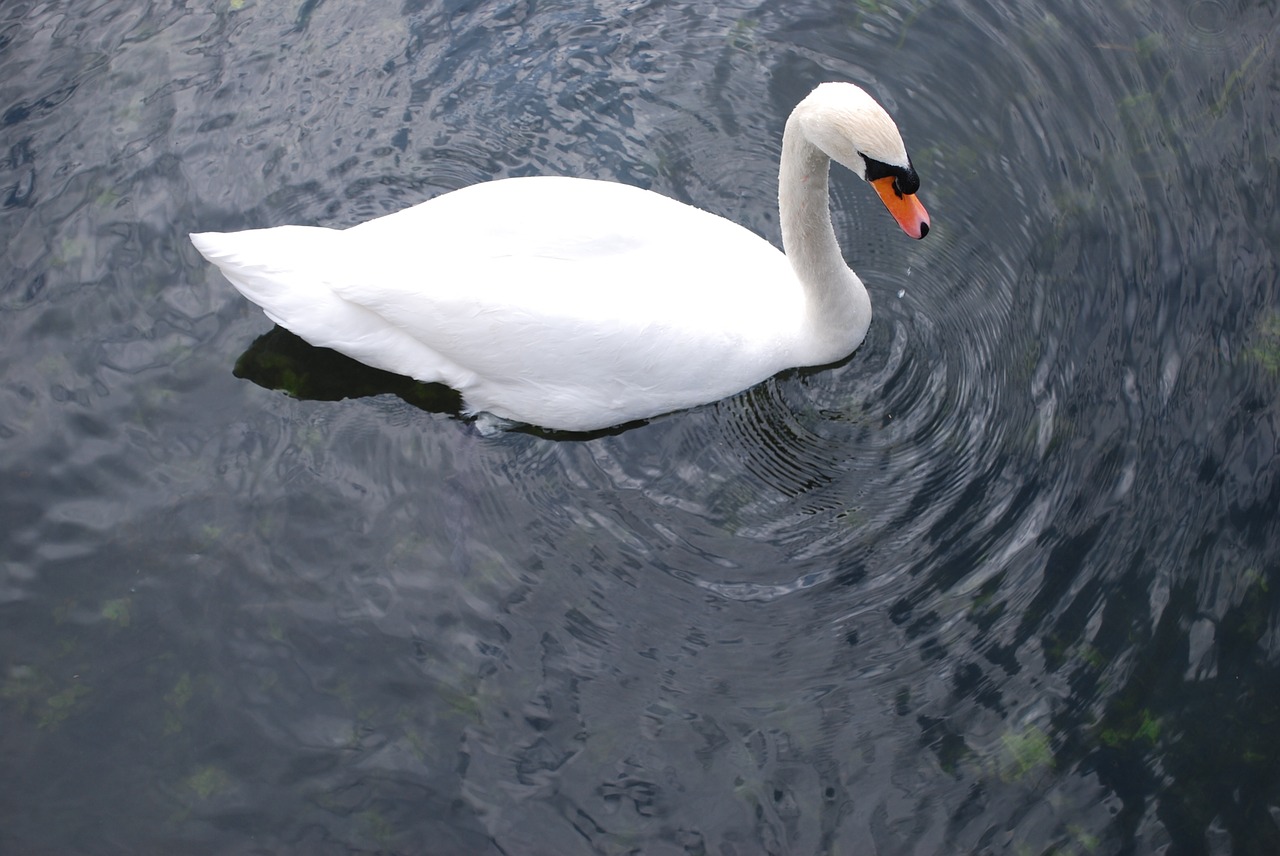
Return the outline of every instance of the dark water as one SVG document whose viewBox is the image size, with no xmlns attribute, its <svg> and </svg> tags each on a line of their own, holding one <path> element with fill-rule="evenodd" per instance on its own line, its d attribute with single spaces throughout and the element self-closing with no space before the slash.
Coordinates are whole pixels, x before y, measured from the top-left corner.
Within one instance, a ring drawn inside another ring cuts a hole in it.
<svg viewBox="0 0 1280 856">
<path fill-rule="evenodd" d="M 1169 0 L 1151 3 L 817 2 L 717 3 L 386 2 L 14 3 L 0 9 L 0 842 L 3 853 L 389 853 L 1280 854 L 1280 288 L 1280 75 L 1276 3 Z M 388 395 L 332 401 L 289 398 L 232 375 L 237 358 L 271 324 L 198 259 L 186 232 L 299 223 L 347 225 L 492 176 L 563 172 L 638 183 L 728 216 L 776 240 L 774 171 L 786 111 L 821 79 L 854 79 L 876 92 L 902 126 L 935 227 L 923 243 L 904 239 L 861 183 L 839 175 L 833 190 L 837 230 L 877 309 L 868 342 L 840 367 L 785 374 L 726 401 L 587 441 L 497 434 Z"/>
</svg>

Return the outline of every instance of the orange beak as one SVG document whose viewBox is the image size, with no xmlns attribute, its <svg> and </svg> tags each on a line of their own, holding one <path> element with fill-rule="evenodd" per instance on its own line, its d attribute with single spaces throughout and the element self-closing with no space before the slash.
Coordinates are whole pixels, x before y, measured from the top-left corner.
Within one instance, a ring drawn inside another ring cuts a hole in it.
<svg viewBox="0 0 1280 856">
<path fill-rule="evenodd" d="M 930 224 L 929 215 L 915 194 L 901 194 L 894 188 L 894 176 L 886 176 L 870 182 L 879 195 L 890 213 L 908 236 L 917 239 L 923 238 L 928 232 Z"/>
</svg>

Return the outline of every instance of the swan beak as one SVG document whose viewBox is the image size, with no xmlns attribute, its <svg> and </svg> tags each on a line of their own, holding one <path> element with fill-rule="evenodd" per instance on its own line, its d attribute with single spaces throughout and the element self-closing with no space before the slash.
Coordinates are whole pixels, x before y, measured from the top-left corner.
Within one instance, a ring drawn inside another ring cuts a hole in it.
<svg viewBox="0 0 1280 856">
<path fill-rule="evenodd" d="M 930 226 L 929 215 L 915 194 L 900 194 L 894 186 L 895 176 L 886 176 L 870 182 L 881 198 L 888 210 L 907 235 L 916 239 L 922 238 L 928 233 Z"/>
</svg>

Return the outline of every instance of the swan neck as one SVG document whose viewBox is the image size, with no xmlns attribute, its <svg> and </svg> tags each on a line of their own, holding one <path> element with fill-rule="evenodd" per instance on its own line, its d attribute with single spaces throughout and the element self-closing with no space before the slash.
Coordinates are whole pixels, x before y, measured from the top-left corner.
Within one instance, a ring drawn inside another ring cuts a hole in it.
<svg viewBox="0 0 1280 856">
<path fill-rule="evenodd" d="M 821 262 L 829 265 L 834 262 L 845 268 L 830 217 L 828 193 L 830 158 L 807 139 L 794 115 L 788 122 L 784 134 L 779 179 L 779 204 L 784 250 L 795 267 L 799 262 L 810 263 Z M 797 274 L 806 279 L 802 271 L 797 269 Z"/>
<path fill-rule="evenodd" d="M 840 352 L 830 356 L 829 362 L 845 356 L 862 341 L 870 322 L 870 301 L 860 281 L 844 261 L 831 219 L 828 193 L 830 157 L 807 138 L 801 119 L 794 112 L 785 127 L 779 175 L 779 210 L 784 252 L 808 296 L 811 320 L 817 335 L 830 339 L 826 346 Z"/>
</svg>

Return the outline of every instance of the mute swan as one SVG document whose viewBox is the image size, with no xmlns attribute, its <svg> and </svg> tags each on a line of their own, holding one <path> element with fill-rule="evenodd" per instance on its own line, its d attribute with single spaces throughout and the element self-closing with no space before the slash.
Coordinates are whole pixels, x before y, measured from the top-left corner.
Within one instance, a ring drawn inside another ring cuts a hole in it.
<svg viewBox="0 0 1280 856">
<path fill-rule="evenodd" d="M 649 191 L 605 181 L 560 177 L 509 178 L 468 187 L 344 230 L 294 226 L 190 236 L 195 245 L 245 297 L 262 307 L 269 318 L 316 346 L 334 349 L 373 367 L 452 387 L 462 393 L 466 413 L 485 413 L 554 430 L 591 431 L 710 402 L 750 387 L 787 367 L 826 365 L 849 355 L 863 340 L 871 319 L 870 299 L 860 280 L 843 262 L 828 209 L 828 167 L 832 158 L 871 183 L 903 230 L 914 239 L 928 234 L 929 216 L 915 194 L 920 185 L 897 128 L 884 109 L 862 89 L 850 83 L 823 83 L 795 108 L 785 125 L 779 177 L 779 206 L 784 253 L 740 225 Z"/>
</svg>

